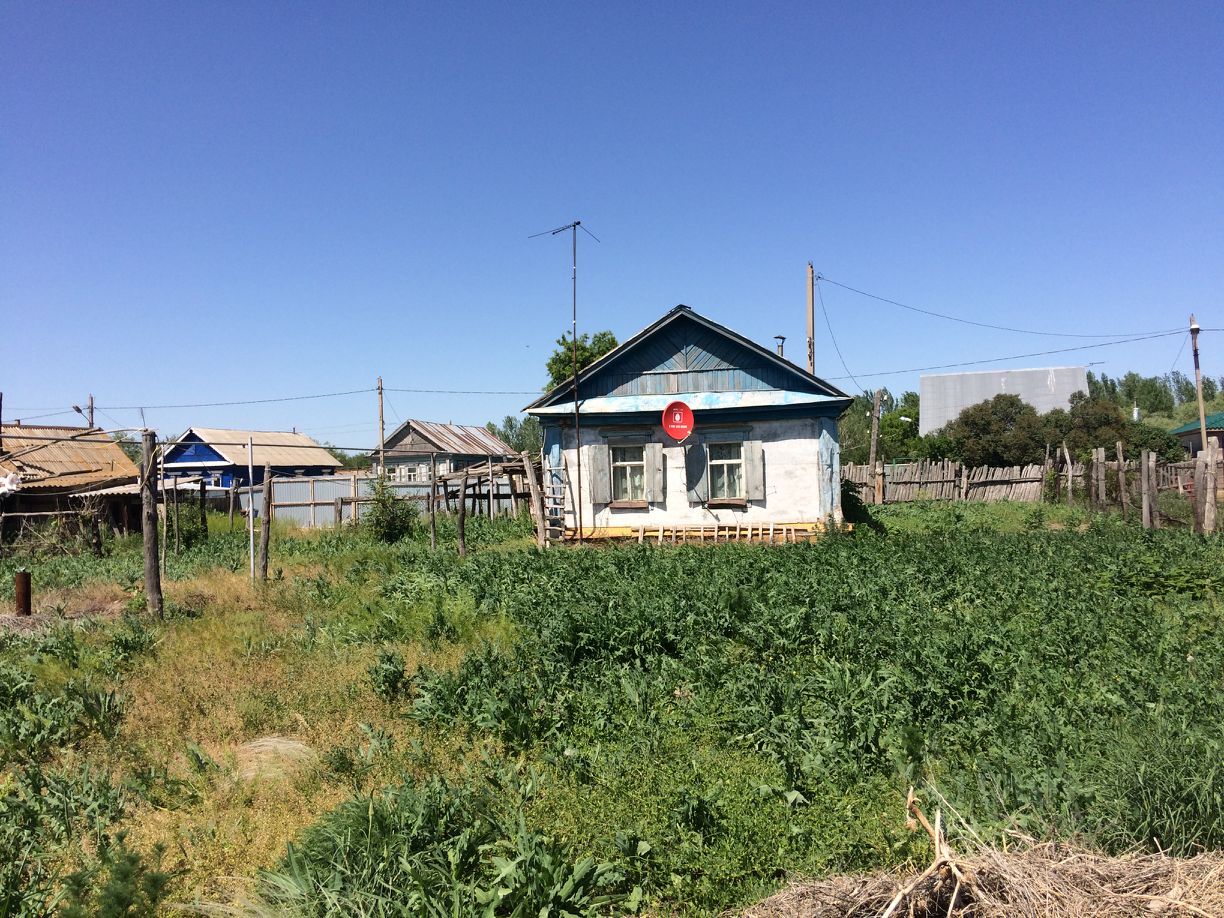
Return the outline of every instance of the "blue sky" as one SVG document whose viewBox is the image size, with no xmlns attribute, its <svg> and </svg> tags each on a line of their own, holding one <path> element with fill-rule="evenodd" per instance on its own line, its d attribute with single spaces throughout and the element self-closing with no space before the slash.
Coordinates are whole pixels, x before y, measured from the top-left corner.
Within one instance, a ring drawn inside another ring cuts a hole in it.
<svg viewBox="0 0 1224 918">
<path fill-rule="evenodd" d="M 681 301 L 765 344 L 785 333 L 790 357 L 803 361 L 807 260 L 828 278 L 910 304 L 997 324 L 1080 334 L 1183 328 L 1192 310 L 1206 327 L 1224 325 L 1224 4 L 635 4 L 1 3 L 0 7 L 0 377 L 5 419 L 61 410 L 95 393 L 103 425 L 139 425 L 137 406 L 249 400 L 371 388 L 380 373 L 390 388 L 538 391 L 553 340 L 570 326 L 569 238 L 528 236 L 580 218 L 602 242 L 579 236 L 579 326 L 628 336 Z M 874 373 L 1074 346 L 1084 340 L 1011 334 L 934 320 L 824 284 L 824 300 L 847 366 L 862 386 L 917 388 L 917 373 Z M 377 402 L 367 394 L 273 404 L 146 411 L 148 424 L 169 435 L 191 425 L 303 429 L 343 446 L 373 445 Z M 389 392 L 388 425 L 409 416 L 477 423 L 518 410 L 531 396 Z M 1102 372 L 1169 372 L 1182 336 L 995 365 L 1038 366 L 1100 361 Z M 853 390 L 844 370 L 818 315 L 817 372 Z M 1224 335 L 1203 334 L 1205 369 L 1224 373 Z"/>
</svg>

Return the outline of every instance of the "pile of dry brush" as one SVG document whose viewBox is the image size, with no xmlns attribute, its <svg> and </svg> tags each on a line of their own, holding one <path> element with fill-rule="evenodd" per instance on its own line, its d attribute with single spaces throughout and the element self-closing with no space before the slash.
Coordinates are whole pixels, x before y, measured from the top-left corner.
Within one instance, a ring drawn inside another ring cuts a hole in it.
<svg viewBox="0 0 1224 918">
<path fill-rule="evenodd" d="M 941 829 L 939 810 L 933 827 L 918 807 L 911 793 L 908 803 L 911 828 L 921 825 L 931 837 L 935 854 L 931 866 L 917 875 L 889 874 L 834 878 L 821 882 L 796 885 L 740 913 L 742 918 L 1138 918 L 1196 916 L 1203 918 L 1224 918 L 1224 852 L 1211 852 L 1188 858 L 1136 853 L 1116 858 L 1062 844 L 1034 842 L 1023 838 L 1013 850 L 1000 850 L 975 839 L 972 854 L 953 853 Z"/>
</svg>

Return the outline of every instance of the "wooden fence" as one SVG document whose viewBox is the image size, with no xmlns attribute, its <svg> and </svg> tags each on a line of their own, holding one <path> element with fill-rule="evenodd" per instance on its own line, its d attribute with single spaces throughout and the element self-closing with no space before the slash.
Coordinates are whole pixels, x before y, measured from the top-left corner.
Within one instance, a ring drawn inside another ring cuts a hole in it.
<svg viewBox="0 0 1224 918">
<path fill-rule="evenodd" d="M 843 479 L 857 486 L 864 500 L 870 503 L 889 503 L 922 500 L 977 501 L 1038 501 L 1042 499 L 1045 472 L 1042 465 L 970 468 L 950 460 L 931 461 L 924 460 L 907 463 L 877 463 L 877 475 L 873 476 L 867 464 L 849 464 L 842 467 Z"/>
<path fill-rule="evenodd" d="M 1216 531 L 1216 506 L 1224 494 L 1224 457 L 1216 446 L 1210 461 L 1204 452 L 1195 459 L 1178 462 L 1162 462 L 1145 449 L 1138 460 L 1124 460 L 1121 442 L 1113 450 L 1094 449 L 1089 463 L 1076 462 L 1064 445 L 1055 451 L 1045 463 L 1010 467 L 968 467 L 950 460 L 891 463 L 877 462 L 874 471 L 866 464 L 847 464 L 842 467 L 843 480 L 855 486 L 866 503 L 891 503 L 921 500 L 1039 502 L 1046 499 L 1085 504 L 1097 510 L 1116 508 L 1127 514 L 1137 512 L 1147 527 L 1193 524 L 1198 531 Z"/>
</svg>

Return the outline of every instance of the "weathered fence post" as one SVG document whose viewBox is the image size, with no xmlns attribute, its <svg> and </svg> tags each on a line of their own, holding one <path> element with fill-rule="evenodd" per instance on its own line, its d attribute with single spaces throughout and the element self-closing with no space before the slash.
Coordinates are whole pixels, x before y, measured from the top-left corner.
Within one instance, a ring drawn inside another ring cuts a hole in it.
<svg viewBox="0 0 1224 918">
<path fill-rule="evenodd" d="M 436 550 L 437 546 L 436 515 L 436 490 L 437 486 L 436 475 L 436 453 L 430 453 L 430 483 L 428 505 L 430 524 L 430 540 L 431 550 Z"/>
<path fill-rule="evenodd" d="M 1067 473 L 1067 502 L 1068 506 L 1072 505 L 1073 497 L 1074 462 L 1071 455 L 1065 440 L 1064 439 L 1062 446 L 1065 457 Z"/>
<path fill-rule="evenodd" d="M 462 556 L 466 555 L 466 542 L 465 533 L 466 511 L 467 506 L 466 495 L 468 484 L 468 476 L 463 474 L 459 493 L 457 527 L 457 532 L 458 554 Z"/>
<path fill-rule="evenodd" d="M 881 506 L 885 501 L 885 491 L 884 464 L 882 460 L 877 460 L 874 467 L 875 472 L 874 481 L 874 503 Z"/>
<path fill-rule="evenodd" d="M 1151 522 L 1152 528 L 1157 529 L 1161 528 L 1159 505 L 1159 480 L 1156 453 L 1148 451 L 1148 470 L 1151 510 Z"/>
<path fill-rule="evenodd" d="M 141 483 L 142 505 L 142 531 L 144 554 L 144 574 L 147 611 L 164 619 L 164 611 L 158 553 L 158 534 L 157 503 L 155 487 L 156 461 L 156 434 L 149 429 L 142 432 L 142 476 Z"/>
<path fill-rule="evenodd" d="M 16 615 L 26 617 L 32 615 L 32 598 L 31 575 L 29 571 L 19 570 L 14 573 L 15 607 Z"/>
<path fill-rule="evenodd" d="M 206 481 L 202 476 L 199 485 L 199 509 L 200 525 L 203 539 L 207 541 L 209 533 L 208 530 L 206 488 Z"/>
<path fill-rule="evenodd" d="M 259 553 L 259 576 L 262 581 L 267 581 L 268 575 L 269 549 L 273 510 L 273 486 L 272 470 L 270 465 L 265 465 L 264 470 L 262 505 L 262 520 Z"/>
<path fill-rule="evenodd" d="M 877 452 L 881 401 L 882 397 L 882 390 L 878 389 L 874 393 L 871 417 L 871 428 L 868 467 L 870 471 L 875 477 L 873 484 L 874 503 L 882 503 L 882 486 L 879 480 L 879 468 L 877 464 Z"/>
<path fill-rule="evenodd" d="M 1130 504 L 1126 472 L 1126 461 L 1124 456 L 1123 443 L 1119 439 L 1116 443 L 1117 467 L 1117 473 L 1119 500 L 1124 519 L 1129 519 Z"/>
<path fill-rule="evenodd" d="M 532 514 L 535 522 L 537 546 L 541 548 L 545 547 L 547 534 L 541 492 L 536 477 L 534 465 L 528 453 L 523 453 L 523 462 L 529 490 Z"/>
<path fill-rule="evenodd" d="M 488 501 L 488 517 L 492 520 L 495 510 L 495 487 L 492 456 L 488 456 L 487 465 L 489 482 Z"/>
<path fill-rule="evenodd" d="M 235 510 L 237 487 L 232 478 L 231 480 L 228 497 L 229 532 L 233 532 L 234 527 Z"/>
<path fill-rule="evenodd" d="M 1149 452 L 1146 448 L 1140 452 L 1140 478 L 1142 526 L 1146 529 L 1152 528 L 1152 506 L 1151 483 L 1149 479 Z"/>
<path fill-rule="evenodd" d="M 1100 497 L 1101 509 L 1104 510 L 1109 506 L 1108 497 L 1108 481 L 1107 452 L 1104 447 L 1099 447 L 1099 475 L 1098 492 Z"/>
<path fill-rule="evenodd" d="M 1220 459 L 1220 449 L 1213 440 L 1207 439 L 1207 460 L 1206 467 L 1203 524 L 1203 534 L 1211 534 L 1215 532 L 1217 519 L 1217 465 Z"/>
<path fill-rule="evenodd" d="M 179 480 L 175 477 L 174 482 L 172 503 L 173 509 L 174 549 L 176 557 L 180 552 L 181 547 L 179 509 Z"/>
</svg>

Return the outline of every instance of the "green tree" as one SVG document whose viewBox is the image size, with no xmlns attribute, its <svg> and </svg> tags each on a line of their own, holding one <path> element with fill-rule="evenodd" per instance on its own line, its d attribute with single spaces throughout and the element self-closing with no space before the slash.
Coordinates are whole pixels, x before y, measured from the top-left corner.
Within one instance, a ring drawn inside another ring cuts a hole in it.
<svg viewBox="0 0 1224 918">
<path fill-rule="evenodd" d="M 556 340 L 557 347 L 546 363 L 546 367 L 549 377 L 546 391 L 552 389 L 568 380 L 573 375 L 574 363 L 574 345 L 571 338 L 563 335 Z M 577 338 L 577 364 L 580 371 L 616 347 L 618 342 L 614 334 L 608 330 L 596 332 L 592 337 L 585 333 Z"/>
<path fill-rule="evenodd" d="M 991 399 L 965 409 L 958 418 L 946 426 L 943 432 L 951 442 L 954 457 L 971 466 L 1013 466 L 1043 461 L 1047 440 L 1046 425 L 1033 407 L 1014 394 L 1000 394 Z"/>
<path fill-rule="evenodd" d="M 321 444 L 336 460 L 342 463 L 342 468 L 352 470 L 362 470 L 371 468 L 373 461 L 372 452 L 358 451 L 349 452 L 334 446 L 326 441 Z"/>
<path fill-rule="evenodd" d="M 517 452 L 525 452 L 531 455 L 537 455 L 542 447 L 542 431 L 538 418 L 531 416 L 520 419 L 513 415 L 506 415 L 500 425 L 491 421 L 486 424 L 487 429 Z"/>
</svg>

